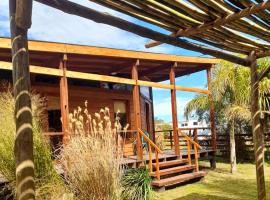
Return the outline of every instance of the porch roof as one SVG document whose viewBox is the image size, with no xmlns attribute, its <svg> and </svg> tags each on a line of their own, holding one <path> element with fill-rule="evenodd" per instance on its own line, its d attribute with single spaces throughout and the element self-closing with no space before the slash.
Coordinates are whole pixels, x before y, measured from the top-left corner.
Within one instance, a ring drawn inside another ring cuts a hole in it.
<svg viewBox="0 0 270 200">
<path fill-rule="evenodd" d="M 176 66 L 175 71 L 177 77 L 204 70 L 219 62 L 219 59 L 194 57 L 186 56 L 181 56 L 166 54 L 144 52 L 100 47 L 78 45 L 39 41 L 29 41 L 30 64 L 34 65 L 54 68 L 58 68 L 60 57 L 62 60 L 63 54 L 67 54 L 67 69 L 75 71 L 93 73 L 105 75 L 115 75 L 119 77 L 125 77 L 130 78 L 131 68 L 134 63 L 139 59 L 139 65 L 138 70 L 140 78 L 153 81 L 161 81 L 169 79 L 169 71 L 172 66 Z M 0 60 L 3 61 L 11 62 L 11 49 L 10 38 L 0 38 Z"/>
</svg>

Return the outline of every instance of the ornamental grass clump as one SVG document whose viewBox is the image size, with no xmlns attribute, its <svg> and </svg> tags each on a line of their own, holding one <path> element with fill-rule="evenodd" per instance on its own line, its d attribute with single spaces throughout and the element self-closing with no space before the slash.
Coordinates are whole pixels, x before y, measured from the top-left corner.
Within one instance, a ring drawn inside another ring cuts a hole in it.
<svg viewBox="0 0 270 200">
<path fill-rule="evenodd" d="M 63 148 L 60 157 L 60 161 L 66 172 L 66 179 L 70 188 L 76 196 L 76 199 L 83 200 L 120 200 L 121 188 L 120 180 L 122 175 L 121 164 L 122 155 L 118 152 L 117 145 L 117 132 L 122 128 L 117 117 L 113 125 L 110 118 L 109 108 L 101 109 L 99 113 L 95 113 L 93 117 L 88 113 L 87 102 L 85 102 L 85 107 L 83 108 L 79 107 L 69 114 L 70 138 L 68 143 Z"/>
<path fill-rule="evenodd" d="M 35 177 L 36 199 L 60 199 L 66 191 L 64 184 L 61 178 L 57 173 L 54 168 L 51 158 L 50 148 L 48 144 L 42 136 L 42 125 L 44 118 L 44 99 L 37 95 L 32 95 L 31 98 L 32 102 L 33 124 L 34 157 L 35 173 Z M 15 172 L 16 170 L 14 154 L 14 148 L 16 129 L 14 118 L 14 104 L 15 106 L 14 98 L 10 89 L 8 89 L 0 93 L 0 174 L 7 179 L 9 189 L 11 189 L 13 194 L 15 194 L 16 177 Z"/>
</svg>

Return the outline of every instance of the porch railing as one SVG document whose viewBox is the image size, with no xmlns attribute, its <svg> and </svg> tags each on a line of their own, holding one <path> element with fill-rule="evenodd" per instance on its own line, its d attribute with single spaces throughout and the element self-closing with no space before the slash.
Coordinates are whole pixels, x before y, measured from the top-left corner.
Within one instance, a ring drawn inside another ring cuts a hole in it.
<svg viewBox="0 0 270 200">
<path fill-rule="evenodd" d="M 156 171 L 155 171 L 157 179 L 160 180 L 159 163 L 159 153 L 163 153 L 160 149 L 141 129 L 138 129 L 138 134 L 140 134 L 140 138 L 142 138 L 142 137 L 147 141 L 148 145 L 149 161 L 148 166 L 149 164 L 150 173 L 154 172 L 153 171 L 153 159 L 152 150 L 154 150 L 155 154 L 155 167 Z"/>
<path fill-rule="evenodd" d="M 187 145 L 187 153 L 189 165 L 193 164 L 192 163 L 191 156 L 192 145 L 193 145 L 194 151 L 195 169 L 197 173 L 199 171 L 198 154 L 198 149 L 202 149 L 202 147 L 190 137 L 185 134 L 181 129 L 178 129 L 178 133 L 182 136 L 183 136 L 186 141 Z"/>
<path fill-rule="evenodd" d="M 211 134 L 210 127 L 198 127 L 194 128 L 179 128 L 181 131 L 191 138 L 203 148 L 201 149 L 212 149 L 212 138 Z M 161 144 L 158 146 L 162 146 L 163 144 L 163 150 L 173 150 L 174 145 L 173 134 L 173 130 L 161 130 L 159 131 L 155 131 L 156 141 L 158 144 L 159 142 L 159 138 L 161 138 L 160 141 Z M 187 145 L 183 139 L 183 135 L 179 135 L 179 145 L 181 149 L 186 148 Z"/>
</svg>

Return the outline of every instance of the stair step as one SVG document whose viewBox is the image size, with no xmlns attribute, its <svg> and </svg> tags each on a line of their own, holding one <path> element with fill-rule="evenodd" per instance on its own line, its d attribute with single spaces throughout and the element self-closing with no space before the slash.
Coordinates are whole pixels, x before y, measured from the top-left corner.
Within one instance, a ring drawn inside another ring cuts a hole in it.
<svg viewBox="0 0 270 200">
<path fill-rule="evenodd" d="M 160 187 L 172 185 L 185 182 L 195 178 L 204 177 L 206 174 L 206 172 L 202 171 L 198 171 L 200 172 L 196 172 L 185 174 L 180 175 L 172 177 L 159 180 L 156 180 L 152 181 L 152 185 L 155 186 Z"/>
<path fill-rule="evenodd" d="M 182 165 L 184 166 L 173 167 L 165 169 L 159 170 L 160 174 L 160 176 L 165 175 L 167 175 L 181 172 L 195 169 L 195 165 Z M 151 174 L 150 172 L 150 176 L 156 177 L 154 176 L 156 176 L 156 172 L 152 172 Z"/>
<path fill-rule="evenodd" d="M 188 159 L 183 159 L 179 160 L 173 160 L 169 161 L 159 162 L 159 166 L 160 168 L 165 167 L 173 166 L 175 165 L 184 164 L 188 162 Z M 156 163 L 153 163 L 153 168 L 156 168 Z"/>
</svg>

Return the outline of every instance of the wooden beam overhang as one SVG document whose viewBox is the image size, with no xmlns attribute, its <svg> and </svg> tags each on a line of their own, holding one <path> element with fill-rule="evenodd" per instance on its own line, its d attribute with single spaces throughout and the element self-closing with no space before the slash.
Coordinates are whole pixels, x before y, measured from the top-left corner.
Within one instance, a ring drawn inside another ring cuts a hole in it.
<svg viewBox="0 0 270 200">
<path fill-rule="evenodd" d="M 99 12 L 90 8 L 65 0 L 57 0 L 53 1 L 47 0 L 36 0 L 36 1 L 46 5 L 60 10 L 66 13 L 75 15 L 92 20 L 99 23 L 107 24 L 138 35 L 144 37 L 170 44 L 176 46 L 187 49 L 192 51 L 196 51 L 204 54 L 208 54 L 218 58 L 220 58 L 245 66 L 249 66 L 249 60 L 241 58 L 237 56 L 230 54 L 217 50 L 212 49 L 205 46 L 194 44 L 188 41 L 163 34 L 133 23 L 127 21 L 114 16 L 112 16 L 106 13 Z"/>
<path fill-rule="evenodd" d="M 230 14 L 222 18 L 217 18 L 216 20 L 209 22 L 204 23 L 196 27 L 193 27 L 185 29 L 181 29 L 176 32 L 178 33 L 173 33 L 169 36 L 178 37 L 193 36 L 208 30 L 211 29 L 222 26 L 247 16 L 251 15 L 260 11 L 266 9 L 270 8 L 270 1 L 266 1 L 250 7 L 243 9 L 238 12 Z M 148 48 L 160 45 L 162 43 L 158 41 L 151 41 L 144 46 Z"/>
<path fill-rule="evenodd" d="M 84 61 L 91 59 L 91 60 L 96 61 L 101 58 L 94 58 L 91 56 L 100 57 L 109 57 L 115 59 L 119 58 L 121 59 L 134 60 L 138 59 L 143 60 L 147 60 L 165 62 L 171 61 L 172 62 L 192 63 L 205 64 L 216 64 L 220 62 L 219 59 L 211 58 L 205 58 L 186 56 L 181 56 L 166 54 L 145 52 L 124 50 L 120 49 L 107 48 L 90 46 L 76 45 L 59 43 L 47 42 L 32 41 L 28 41 L 29 51 L 37 52 L 42 55 L 38 56 L 46 56 L 46 54 L 55 58 L 63 54 L 67 54 L 71 61 L 75 58 Z M 6 51 L 3 53 L 8 53 L 8 56 L 10 56 L 10 48 L 11 50 L 10 38 L 0 38 L 0 49 Z M 88 58 L 81 58 L 82 56 Z M 1 50 L 0 54 L 1 56 L 2 52 Z"/>
</svg>

